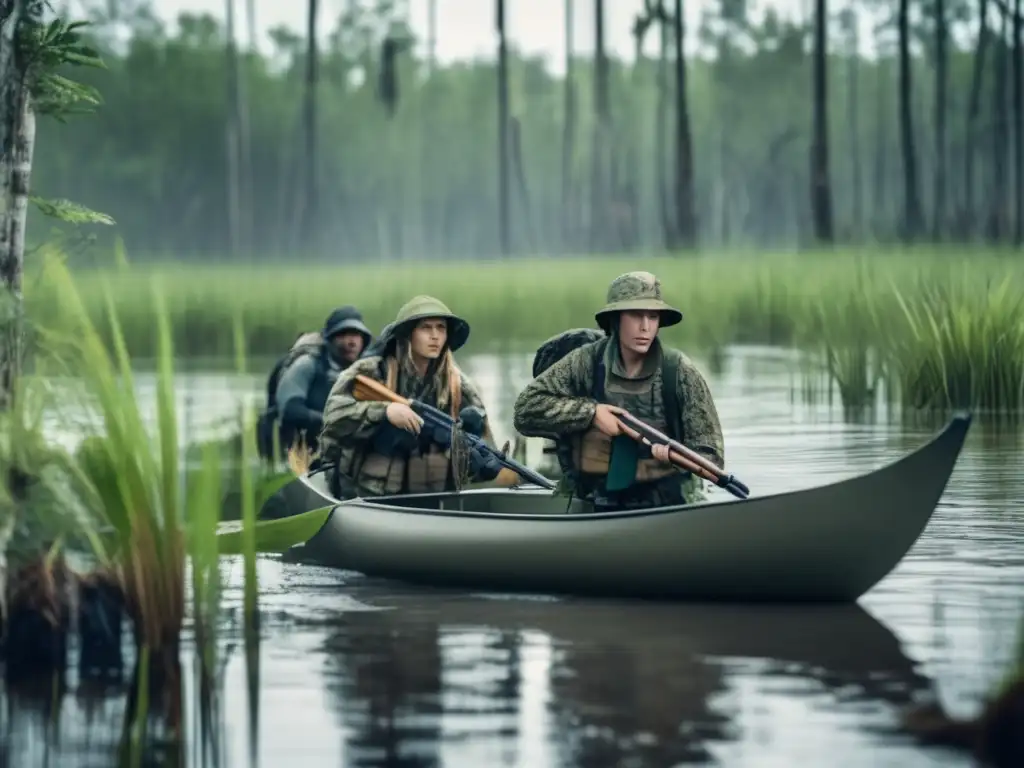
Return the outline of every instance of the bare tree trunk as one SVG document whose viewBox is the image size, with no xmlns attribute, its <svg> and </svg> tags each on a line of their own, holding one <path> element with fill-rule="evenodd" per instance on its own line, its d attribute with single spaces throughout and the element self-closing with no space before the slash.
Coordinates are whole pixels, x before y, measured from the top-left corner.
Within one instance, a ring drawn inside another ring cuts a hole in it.
<svg viewBox="0 0 1024 768">
<path fill-rule="evenodd" d="M 876 103 L 876 121 L 874 133 L 875 146 L 872 191 L 872 212 L 873 228 L 876 235 L 880 232 L 888 233 L 888 227 L 892 220 L 890 216 L 890 207 L 887 193 L 889 189 L 889 155 L 888 132 L 890 125 L 890 111 L 891 103 L 888 96 L 891 92 L 889 88 L 890 82 L 888 64 L 881 60 L 876 63 L 877 78 L 875 83 Z M 876 32 L 875 41 L 877 47 L 880 40 Z"/>
<path fill-rule="evenodd" d="M 692 140 L 689 119 L 685 53 L 684 14 L 683 0 L 676 0 L 673 20 L 675 36 L 676 138 L 676 197 L 678 246 L 693 247 L 697 241 Z"/>
<path fill-rule="evenodd" d="M 982 91 L 987 50 L 991 36 L 988 23 L 989 0 L 979 0 L 979 29 L 977 43 L 973 60 L 965 133 L 964 164 L 964 208 L 962 214 L 962 235 L 974 234 L 977 221 L 975 206 L 975 169 L 974 164 L 977 152 Z"/>
<path fill-rule="evenodd" d="M 999 242 L 1005 235 L 1005 220 L 1007 192 L 1007 170 L 1006 166 L 1008 142 L 1008 122 L 1006 93 L 1007 89 L 1008 60 L 1007 40 L 1009 28 L 1009 11 L 1003 3 L 997 3 L 1001 16 L 1000 27 L 995 53 L 995 74 L 992 95 L 992 105 L 993 135 L 990 144 L 990 153 L 992 173 L 991 195 L 988 201 L 988 209 L 987 238 L 994 243 Z"/>
<path fill-rule="evenodd" d="M 496 0 L 496 24 L 498 35 L 497 70 L 498 120 L 498 162 L 499 230 L 500 245 L 502 256 L 511 255 L 510 196 L 509 139 L 509 106 L 505 0 Z"/>
<path fill-rule="evenodd" d="M 241 133 L 239 105 L 240 101 L 240 88 L 235 35 L 235 25 L 234 0 L 225 0 L 226 14 L 226 36 L 227 119 L 225 123 L 227 166 L 227 205 L 229 252 L 234 259 L 239 255 L 241 248 Z"/>
<path fill-rule="evenodd" d="M 946 230 L 947 200 L 947 114 L 948 82 L 948 25 L 945 0 L 935 0 L 935 54 L 936 58 L 935 75 L 935 116 L 936 167 L 934 185 L 934 206 L 932 234 L 935 241 L 941 241 Z"/>
<path fill-rule="evenodd" d="M 318 101 L 317 96 L 319 76 L 319 58 L 317 34 L 319 5 L 319 0 L 309 0 L 307 18 L 307 47 L 303 107 L 303 125 L 304 137 L 303 156 L 304 162 L 302 203 L 298 239 L 308 247 L 313 243 L 318 233 L 319 213 L 318 140 Z"/>
<path fill-rule="evenodd" d="M 437 0 L 428 0 L 427 42 L 428 70 L 431 75 L 435 72 L 437 64 L 436 56 L 437 38 Z"/>
<path fill-rule="evenodd" d="M 565 0 L 565 65 L 564 104 L 561 181 L 562 217 L 561 227 L 563 252 L 567 252 L 573 248 L 576 217 L 573 190 L 574 143 L 576 128 L 576 106 L 574 52 L 574 0 Z"/>
<path fill-rule="evenodd" d="M 909 8 L 910 0 L 899 0 L 898 22 L 899 38 L 899 99 L 901 146 L 903 159 L 904 193 L 904 237 L 911 241 L 920 235 L 923 225 L 923 216 L 919 190 L 917 161 L 914 134 L 912 110 L 912 65 L 909 49 L 910 41 L 909 18 Z"/>
<path fill-rule="evenodd" d="M 814 29 L 813 97 L 813 116 L 811 160 L 811 200 L 815 239 L 823 243 L 834 243 L 833 218 L 829 170 L 827 100 L 827 0 L 816 0 Z"/>
<path fill-rule="evenodd" d="M 1021 0 L 1014 0 L 1013 11 L 1013 69 L 1012 76 L 1014 133 L 1013 134 L 1015 182 L 1015 217 L 1014 244 L 1020 246 L 1024 240 L 1024 70 L 1024 57 L 1022 59 Z"/>
<path fill-rule="evenodd" d="M 655 160 L 658 200 L 660 208 L 664 242 L 666 247 L 672 247 L 676 240 L 674 217 L 670 200 L 669 183 L 667 176 L 668 162 L 666 155 L 668 146 L 667 127 L 669 109 L 668 56 L 670 45 L 670 30 L 663 13 L 659 26 L 660 47 L 657 84 L 658 98 L 655 131 Z"/>
<path fill-rule="evenodd" d="M 864 228 L 863 191 L 863 170 L 862 166 L 859 99 L 859 76 L 860 72 L 858 16 L 856 2 L 851 0 L 848 6 L 850 45 L 847 74 L 847 118 L 850 137 L 850 154 L 852 197 L 851 225 L 854 238 L 858 240 L 863 237 Z"/>
<path fill-rule="evenodd" d="M 256 15 L 255 0 L 246 0 L 247 29 L 249 40 L 249 46 L 253 52 L 257 52 L 259 48 L 257 29 L 257 22 Z"/>
<path fill-rule="evenodd" d="M 605 31 L 604 0 L 595 0 L 594 8 L 595 20 L 595 30 L 594 97 L 595 115 L 590 222 L 592 248 L 599 250 L 604 248 L 606 241 L 608 210 L 608 181 L 606 172 L 610 128 L 609 121 L 609 96 L 608 63 L 605 47 Z"/>
</svg>

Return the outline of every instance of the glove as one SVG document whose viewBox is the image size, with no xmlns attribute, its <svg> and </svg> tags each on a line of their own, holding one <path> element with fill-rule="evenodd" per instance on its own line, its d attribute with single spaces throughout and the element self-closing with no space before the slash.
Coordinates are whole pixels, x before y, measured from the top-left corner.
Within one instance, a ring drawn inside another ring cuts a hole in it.
<svg viewBox="0 0 1024 768">
<path fill-rule="evenodd" d="M 482 409 L 476 406 L 466 406 L 460 410 L 459 417 L 462 427 L 465 431 L 478 437 L 483 437 L 486 424 L 486 416 Z"/>
<path fill-rule="evenodd" d="M 473 476 L 482 481 L 489 481 L 495 479 L 498 475 L 503 467 L 500 461 L 489 451 L 482 446 L 475 446 L 470 450 L 469 457 L 469 467 Z"/>
<path fill-rule="evenodd" d="M 389 422 L 385 421 L 378 428 L 374 434 L 372 441 L 374 452 L 386 456 L 407 455 L 417 446 L 419 437 L 403 429 L 396 427 Z"/>
</svg>

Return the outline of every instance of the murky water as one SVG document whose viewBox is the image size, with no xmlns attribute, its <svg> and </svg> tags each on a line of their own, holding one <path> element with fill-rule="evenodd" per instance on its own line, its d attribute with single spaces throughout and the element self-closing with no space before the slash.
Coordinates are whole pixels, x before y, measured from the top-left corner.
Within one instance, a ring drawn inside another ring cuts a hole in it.
<svg viewBox="0 0 1024 768">
<path fill-rule="evenodd" d="M 969 714 L 1006 667 L 1024 602 L 1024 474 L 1020 434 L 976 423 L 940 507 L 918 544 L 896 570 L 855 606 L 820 608 L 702 606 L 460 593 L 421 588 L 266 558 L 260 564 L 262 634 L 256 751 L 263 766 L 617 766 L 725 765 L 730 766 L 968 766 L 972 761 L 944 751 L 922 749 L 892 732 L 899 710 L 915 697 L 937 697 L 954 712 Z M 838 407 L 802 403 L 784 359 L 752 350 L 732 351 L 711 380 L 725 431 L 727 463 L 758 494 L 811 486 L 858 474 L 894 459 L 926 439 L 936 426 L 903 427 L 879 417 L 847 423 Z M 112 766 L 124 706 L 114 698 L 101 704 L 72 689 L 62 704 L 58 742 L 44 739 L 47 717 L 30 714 L 22 692 L 18 711 L 4 715 L 0 764 L 16 766 Z M 227 656 L 222 699 L 222 765 L 249 766 L 250 732 L 245 660 L 237 630 L 228 625 L 225 637 L 238 647 Z M 528 358 L 470 358 L 464 365 L 482 386 L 497 424 L 509 430 L 511 399 L 528 377 Z M 238 393 L 259 390 L 262 381 L 207 374 L 192 381 L 192 428 L 209 431 L 236 407 Z M 242 563 L 227 565 L 225 603 L 229 614 L 241 608 Z M 192 709 L 184 720 L 195 734 Z"/>
</svg>

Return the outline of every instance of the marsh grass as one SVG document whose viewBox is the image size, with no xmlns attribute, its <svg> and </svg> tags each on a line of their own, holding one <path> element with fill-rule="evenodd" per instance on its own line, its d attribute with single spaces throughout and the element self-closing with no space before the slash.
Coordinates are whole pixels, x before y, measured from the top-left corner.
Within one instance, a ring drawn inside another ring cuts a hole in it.
<svg viewBox="0 0 1024 768">
<path fill-rule="evenodd" d="M 67 468 L 73 484 L 73 496 L 97 529 L 108 528 L 107 536 L 91 535 L 92 553 L 102 567 L 119 576 L 137 647 L 162 668 L 175 669 L 186 610 L 186 561 L 190 559 L 197 634 L 206 667 L 212 669 L 213 659 L 206 650 L 212 648 L 219 601 L 219 555 L 217 535 L 220 508 L 222 469 L 217 451 L 207 449 L 195 484 L 185 485 L 174 393 L 176 383 L 171 328 L 160 287 L 151 285 L 151 315 L 146 324 L 156 337 L 157 391 L 154 435 L 135 397 L 132 361 L 112 293 L 107 293 L 108 344 L 101 337 L 66 267 L 56 256 L 47 263 L 47 285 L 58 300 L 51 324 L 41 332 L 48 350 L 78 386 L 65 388 L 66 397 L 58 406 L 62 418 L 72 422 L 88 411 L 96 417 L 85 422 L 83 439 Z M 246 576 L 253 577 L 255 553 L 247 551 Z M 154 670 L 151 679 L 167 679 L 161 671 Z M 254 523 L 250 514 L 243 525 Z"/>
<path fill-rule="evenodd" d="M 879 252 L 836 251 L 825 254 L 727 254 L 699 257 L 536 259 L 501 262 L 414 262 L 381 266 L 263 265 L 191 267 L 156 266 L 83 273 L 77 277 L 87 314 L 95 319 L 107 313 L 104 285 L 108 286 L 125 327 L 124 342 L 133 355 L 153 356 L 151 280 L 161 281 L 175 348 L 186 357 L 230 358 L 236 345 L 232 330 L 237 320 L 245 330 L 245 347 L 250 355 L 275 358 L 288 349 L 297 332 L 318 329 L 329 311 L 341 303 L 356 303 L 372 328 L 382 328 L 409 297 L 419 293 L 434 294 L 470 321 L 473 331 L 466 352 L 528 349 L 564 328 L 592 325 L 594 312 L 603 305 L 608 282 L 623 271 L 648 268 L 661 278 L 665 297 L 684 311 L 684 323 L 664 331 L 667 342 L 701 352 L 737 342 L 800 347 L 818 354 L 851 407 L 871 398 L 882 376 L 895 381 L 896 397 L 908 407 L 1019 409 L 1024 385 L 1024 345 L 1018 311 L 1024 291 L 1024 262 L 1000 253 L 937 251 Z M 30 315 L 47 314 L 50 300 L 44 290 L 33 290 L 28 298 Z"/>
</svg>

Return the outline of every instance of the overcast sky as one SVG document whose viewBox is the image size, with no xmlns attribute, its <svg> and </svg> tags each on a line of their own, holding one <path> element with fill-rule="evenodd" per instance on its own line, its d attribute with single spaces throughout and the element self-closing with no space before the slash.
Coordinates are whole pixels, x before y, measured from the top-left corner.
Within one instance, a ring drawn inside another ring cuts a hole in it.
<svg viewBox="0 0 1024 768">
<path fill-rule="evenodd" d="M 442 62 L 493 54 L 495 43 L 493 0 L 437 0 L 438 30 L 437 47 L 438 57 Z M 560 0 L 507 0 L 507 32 L 515 46 L 529 54 L 544 54 L 556 68 L 564 52 L 564 3 Z M 607 45 L 614 55 L 631 58 L 633 47 L 630 31 L 633 19 L 644 0 L 605 0 Z M 257 23 L 262 38 L 268 28 L 283 24 L 301 33 L 305 27 L 306 2 L 302 0 L 256 0 Z M 207 12 L 223 19 L 225 0 L 154 0 L 158 11 L 166 20 L 172 20 L 182 11 Z M 577 51 L 584 52 L 592 49 L 593 27 L 593 3 L 588 0 L 576 0 L 575 38 Z M 810 0 L 751 0 L 756 13 L 770 4 L 789 16 L 806 15 Z M 347 0 L 321 0 L 320 31 L 327 35 Z M 426 31 L 428 0 L 410 0 L 413 29 L 423 37 Z M 692 35 L 696 30 L 701 2 L 686 1 L 688 27 Z M 656 42 L 651 34 L 647 42 L 648 51 L 654 53 Z M 236 0 L 237 13 L 244 14 L 245 0 Z M 245 30 L 244 18 L 240 18 L 239 30 Z"/>
</svg>

